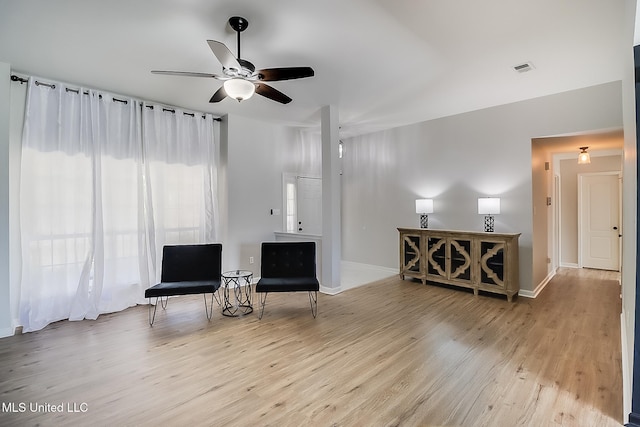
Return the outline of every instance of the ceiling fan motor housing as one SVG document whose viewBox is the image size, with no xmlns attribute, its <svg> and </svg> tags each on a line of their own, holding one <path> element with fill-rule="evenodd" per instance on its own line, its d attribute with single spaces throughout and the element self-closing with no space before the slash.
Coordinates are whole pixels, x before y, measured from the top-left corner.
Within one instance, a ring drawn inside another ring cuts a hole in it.
<svg viewBox="0 0 640 427">
<path fill-rule="evenodd" d="M 237 32 L 241 32 L 245 30 L 248 26 L 248 22 L 245 18 L 237 16 L 232 16 L 228 21 L 230 26 L 233 30 Z"/>
<path fill-rule="evenodd" d="M 251 62 L 242 59 L 238 59 L 238 62 L 242 68 L 238 70 L 235 67 L 231 68 L 227 68 L 223 67 L 223 72 L 226 76 L 231 77 L 238 77 L 247 78 L 252 77 L 255 73 L 255 66 Z"/>
</svg>

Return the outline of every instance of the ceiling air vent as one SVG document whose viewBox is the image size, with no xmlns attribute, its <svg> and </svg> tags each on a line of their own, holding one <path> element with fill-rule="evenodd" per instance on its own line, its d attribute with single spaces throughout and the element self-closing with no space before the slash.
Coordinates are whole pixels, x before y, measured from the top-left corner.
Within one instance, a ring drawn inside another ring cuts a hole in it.
<svg viewBox="0 0 640 427">
<path fill-rule="evenodd" d="M 534 67 L 532 63 L 531 62 L 527 62 L 525 63 L 519 64 L 514 66 L 513 69 L 517 72 L 522 73 L 530 71 L 534 69 Z"/>
</svg>

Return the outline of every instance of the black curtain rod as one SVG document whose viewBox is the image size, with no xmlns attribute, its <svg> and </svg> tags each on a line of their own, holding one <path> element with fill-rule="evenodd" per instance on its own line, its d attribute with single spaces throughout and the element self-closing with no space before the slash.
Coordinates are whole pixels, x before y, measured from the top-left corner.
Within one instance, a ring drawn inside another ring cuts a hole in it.
<svg viewBox="0 0 640 427">
<path fill-rule="evenodd" d="M 28 79 L 23 78 L 16 75 L 11 75 L 10 77 L 11 81 L 18 82 L 21 84 L 27 83 Z M 45 86 L 55 90 L 55 84 L 50 84 L 37 81 L 34 83 L 39 86 Z M 65 88 L 66 92 L 80 93 L 80 89 Z M 128 101 L 120 99 L 113 97 L 113 101 L 128 104 Z M 163 108 L 163 111 L 167 112 L 176 113 L 175 109 Z M 195 113 L 183 112 L 183 114 L 188 116 L 195 117 Z M 213 120 L 216 121 L 221 122 L 221 118 L 214 117 Z M 153 109 L 155 107 L 152 105 L 146 105 L 147 108 Z M 82 93 L 85 95 L 89 95 L 90 92 L 86 91 Z M 206 114 L 202 114 L 202 119 L 206 118 Z M 102 95 L 99 95 L 100 99 L 102 99 Z"/>
<path fill-rule="evenodd" d="M 177 110 L 173 109 L 164 107 L 161 109 L 165 112 L 169 112 L 175 114 Z M 183 115 L 192 116 L 190 117 L 195 117 L 195 113 L 185 112 L 183 112 Z M 154 105 L 145 105 L 147 109 L 148 108 L 153 110 L 154 109 Z M 220 118 L 214 117 L 213 116 L 213 120 L 216 121 L 220 122 L 221 120 Z M 207 117 L 204 113 L 202 116 L 203 119 Z"/>
<path fill-rule="evenodd" d="M 22 84 L 28 82 L 28 79 L 22 78 L 18 76 L 14 75 L 11 75 L 11 81 L 17 81 L 21 83 Z"/>
<path fill-rule="evenodd" d="M 35 81 L 35 84 L 39 86 L 43 86 L 48 87 L 52 89 L 55 89 L 55 84 L 50 84 L 44 83 L 37 81 Z"/>
<path fill-rule="evenodd" d="M 67 92 L 70 92 L 78 94 L 80 93 L 79 89 L 65 88 L 66 93 Z M 113 100 L 115 103 L 116 101 L 123 102 L 126 104 L 128 102 L 125 100 L 116 100 L 114 97 Z M 83 95 L 89 95 L 89 91 L 85 91 L 84 93 L 83 91 Z M 102 95 L 99 94 L 99 99 L 102 99 Z M 40 83 L 36 81 L 36 85 Z"/>
</svg>

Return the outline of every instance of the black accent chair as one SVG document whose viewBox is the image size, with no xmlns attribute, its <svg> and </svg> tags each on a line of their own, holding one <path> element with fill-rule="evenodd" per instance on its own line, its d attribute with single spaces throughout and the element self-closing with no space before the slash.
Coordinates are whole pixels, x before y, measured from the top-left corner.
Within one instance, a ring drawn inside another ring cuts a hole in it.
<svg viewBox="0 0 640 427">
<path fill-rule="evenodd" d="M 317 296 L 319 289 L 319 282 L 316 276 L 316 249 L 315 242 L 263 242 L 261 248 L 261 276 L 256 285 L 255 291 L 260 294 L 261 311 L 258 318 L 262 318 L 268 292 L 290 292 L 305 291 L 309 293 L 312 314 L 315 319 L 317 312 Z"/>
<path fill-rule="evenodd" d="M 149 288 L 145 292 L 145 298 L 149 298 L 149 322 L 152 327 L 155 317 L 158 300 L 159 298 L 163 309 L 166 309 L 169 296 L 197 294 L 203 294 L 207 319 L 211 320 L 214 296 L 219 305 L 220 301 L 216 293 L 221 285 L 222 251 L 222 244 L 214 244 L 186 245 L 169 245 L 163 247 L 161 283 Z M 206 293 L 212 293 L 210 307 L 207 306 Z M 155 297 L 157 302 L 153 306 L 153 313 L 150 299 Z"/>
</svg>

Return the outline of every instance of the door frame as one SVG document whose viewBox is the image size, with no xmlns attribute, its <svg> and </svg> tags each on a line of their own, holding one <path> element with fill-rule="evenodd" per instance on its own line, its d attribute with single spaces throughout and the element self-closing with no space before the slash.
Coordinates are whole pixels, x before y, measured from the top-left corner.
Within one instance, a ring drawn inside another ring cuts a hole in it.
<svg viewBox="0 0 640 427">
<path fill-rule="evenodd" d="M 562 217 L 561 206 L 561 176 L 558 171 L 553 174 L 553 191 L 552 196 L 553 210 L 551 239 L 553 243 L 552 264 L 552 271 L 555 273 L 561 264 L 562 243 L 560 238 L 561 232 Z"/>
<path fill-rule="evenodd" d="M 616 171 L 593 172 L 579 173 L 578 176 L 578 200 L 577 205 L 578 217 L 577 221 L 578 229 L 577 237 L 578 251 L 578 267 L 583 269 L 583 186 L 583 178 L 590 176 L 606 176 L 604 175 L 616 176 L 618 179 L 618 233 L 620 236 L 618 239 L 618 250 L 617 271 L 621 271 L 621 251 L 623 235 L 622 224 L 622 171 Z"/>
</svg>

